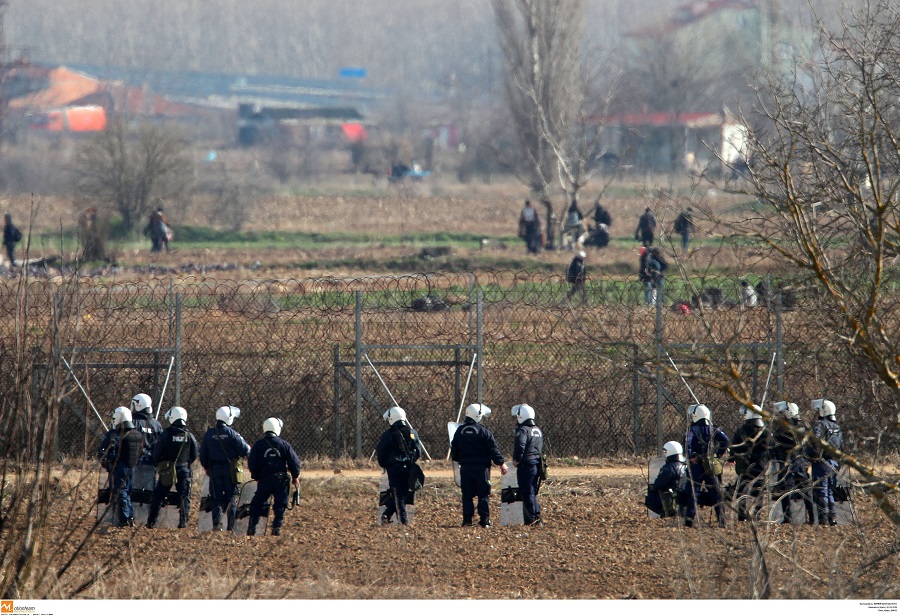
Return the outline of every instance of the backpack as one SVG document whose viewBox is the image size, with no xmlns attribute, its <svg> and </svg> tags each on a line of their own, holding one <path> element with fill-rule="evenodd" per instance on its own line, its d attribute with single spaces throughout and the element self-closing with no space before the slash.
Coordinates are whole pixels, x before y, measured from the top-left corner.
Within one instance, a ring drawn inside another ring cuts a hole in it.
<svg viewBox="0 0 900 616">
<path fill-rule="evenodd" d="M 22 238 L 22 234 L 19 228 L 17 227 L 13 227 L 12 230 L 12 240 L 15 242 L 20 242 Z"/>
</svg>

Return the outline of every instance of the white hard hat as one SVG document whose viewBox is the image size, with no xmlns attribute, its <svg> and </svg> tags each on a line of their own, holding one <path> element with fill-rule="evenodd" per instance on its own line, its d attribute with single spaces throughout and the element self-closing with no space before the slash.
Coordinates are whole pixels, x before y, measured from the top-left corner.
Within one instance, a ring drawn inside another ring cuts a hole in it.
<svg viewBox="0 0 900 616">
<path fill-rule="evenodd" d="M 586 256 L 587 256 L 585 251 L 579 251 L 577 254 L 578 257 L 582 259 L 582 260 L 586 258 Z"/>
<path fill-rule="evenodd" d="M 697 404 L 689 406 L 688 410 L 692 423 L 696 423 L 699 421 L 704 420 L 711 421 L 711 413 L 709 408 L 702 404 Z"/>
<path fill-rule="evenodd" d="M 667 458 L 671 456 L 677 455 L 681 459 L 683 452 L 683 447 L 679 442 L 675 441 L 669 441 L 663 445 L 663 450 L 664 454 Z"/>
<path fill-rule="evenodd" d="M 535 419 L 535 412 L 532 407 L 526 404 L 520 404 L 512 407 L 512 416 L 516 417 L 519 424 L 520 424 L 530 419 Z"/>
<path fill-rule="evenodd" d="M 407 416 L 406 411 L 402 408 L 398 406 L 395 406 L 388 409 L 383 415 L 383 419 L 387 421 L 391 425 L 398 421 L 407 421 Z"/>
<path fill-rule="evenodd" d="M 816 399 L 812 401 L 812 409 L 818 413 L 818 417 L 822 418 L 836 415 L 836 406 L 832 401 L 825 399 Z"/>
<path fill-rule="evenodd" d="M 216 421 L 222 421 L 227 425 L 231 426 L 235 418 L 239 417 L 241 412 L 239 408 L 231 406 L 223 406 L 216 410 Z"/>
<path fill-rule="evenodd" d="M 467 417 L 472 419 L 477 422 L 481 422 L 483 418 L 491 414 L 491 409 L 485 405 L 475 403 L 467 406 L 465 413 Z"/>
<path fill-rule="evenodd" d="M 132 413 L 141 412 L 152 412 L 152 401 L 149 395 L 143 393 L 139 393 L 132 398 L 130 409 Z"/>
<path fill-rule="evenodd" d="M 264 432 L 271 432 L 275 434 L 275 436 L 280 436 L 281 430 L 283 426 L 283 422 L 280 418 L 270 417 L 263 422 L 263 428 Z"/>
<path fill-rule="evenodd" d="M 750 407 L 743 405 L 740 407 L 739 412 L 745 421 L 757 419 L 762 419 L 761 408 L 755 404 Z"/>
<path fill-rule="evenodd" d="M 176 406 L 169 409 L 165 415 L 165 417 L 168 421 L 170 425 L 174 424 L 176 421 L 180 420 L 186 423 L 187 417 L 187 412 L 183 407 Z"/>
<path fill-rule="evenodd" d="M 132 421 L 132 415 L 130 410 L 125 407 L 121 406 L 114 409 L 113 416 L 112 427 L 115 428 L 124 423 Z"/>
<path fill-rule="evenodd" d="M 773 404 L 775 412 L 789 418 L 797 418 L 799 415 L 799 408 L 797 404 L 785 401 L 780 401 Z"/>
</svg>

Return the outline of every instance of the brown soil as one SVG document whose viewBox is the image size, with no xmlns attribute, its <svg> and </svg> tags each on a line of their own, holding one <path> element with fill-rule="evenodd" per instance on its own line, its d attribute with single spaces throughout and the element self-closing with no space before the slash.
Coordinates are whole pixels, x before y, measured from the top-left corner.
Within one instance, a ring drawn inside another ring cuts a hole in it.
<svg viewBox="0 0 900 616">
<path fill-rule="evenodd" d="M 642 504 L 645 482 L 642 468 L 557 468 L 540 494 L 547 524 L 537 527 L 460 528 L 459 494 L 445 466 L 427 471 L 427 486 L 417 499 L 416 517 L 410 527 L 375 526 L 378 472 L 368 469 L 305 471 L 301 509 L 288 512 L 282 537 L 238 537 L 222 532 L 199 535 L 194 531 L 103 528 L 68 583 L 75 584 L 112 556 L 120 556 L 115 575 L 104 576 L 80 596 L 102 598 L 251 598 L 344 599 L 392 598 L 447 599 L 750 598 L 755 548 L 751 526 L 731 521 L 728 529 L 675 527 L 669 520 L 650 519 Z M 895 542 L 895 531 L 862 496 L 857 506 L 858 524 L 833 528 L 761 524 L 756 528 L 771 579 L 771 598 L 872 598 L 896 595 L 897 555 L 875 562 Z M 496 487 L 491 501 L 494 521 L 499 522 L 499 496 Z M 703 509 L 703 522 L 709 522 L 710 510 Z"/>
</svg>

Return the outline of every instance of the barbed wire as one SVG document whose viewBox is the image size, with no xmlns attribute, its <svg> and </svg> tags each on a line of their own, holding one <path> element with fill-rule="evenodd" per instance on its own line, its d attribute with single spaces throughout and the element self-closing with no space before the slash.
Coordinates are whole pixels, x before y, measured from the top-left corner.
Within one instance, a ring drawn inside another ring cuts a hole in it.
<svg viewBox="0 0 900 616">
<path fill-rule="evenodd" d="M 385 426 L 380 414 L 395 400 L 405 408 L 430 452 L 441 452 L 448 445 L 446 423 L 457 419 L 461 386 L 475 351 L 481 353 L 481 400 L 496 410 L 489 424 L 509 448 L 515 425 L 507 409 L 525 401 L 537 409 L 539 425 L 552 437 L 555 456 L 603 456 L 652 452 L 658 439 L 680 438 L 685 428 L 684 408 L 693 402 L 677 376 L 668 373 L 662 376 L 663 402 L 658 419 L 656 371 L 659 344 L 685 372 L 696 394 L 713 410 L 715 422 L 732 433 L 740 423 L 734 398 L 711 383 L 729 368 L 757 400 L 761 397 L 773 351 L 780 345 L 784 363 L 783 396 L 798 403 L 826 396 L 838 401 L 842 420 L 855 445 L 878 438 L 893 412 L 893 399 L 864 361 L 819 325 L 831 317 L 815 296 L 794 282 L 765 280 L 791 293 L 790 305 L 777 308 L 770 292 L 754 308 L 742 304 L 740 279 L 721 277 L 695 281 L 693 287 L 671 280 L 658 330 L 656 309 L 646 305 L 640 283 L 613 277 L 588 282 L 584 301 L 561 277 L 522 271 L 479 271 L 345 279 L 228 280 L 204 276 L 124 282 L 30 280 L 19 292 L 13 282 L 0 297 L 0 310 L 16 317 L 3 322 L 0 362 L 27 361 L 33 374 L 64 356 L 102 414 L 108 415 L 138 392 L 150 393 L 157 404 L 171 361 L 179 360 L 162 404 L 163 412 L 177 400 L 189 411 L 189 426 L 199 434 L 214 423 L 215 408 L 227 403 L 244 409 L 236 428 L 252 441 L 267 416 L 285 419 L 284 435 L 306 456 L 369 455 Z M 83 455 L 86 429 L 90 448 L 101 433 L 70 373 L 62 370 L 65 408 L 57 430 L 60 454 Z M 359 338 L 390 391 L 390 397 L 364 361 L 360 372 L 361 416 L 355 402 L 357 318 L 360 324 Z M 5 393 L 16 388 L 9 373 L 0 376 Z M 471 386 L 467 402 L 476 401 L 477 387 Z M 13 401 L 4 393 L 3 409 Z M 774 386 L 766 400 L 777 399 Z"/>
</svg>

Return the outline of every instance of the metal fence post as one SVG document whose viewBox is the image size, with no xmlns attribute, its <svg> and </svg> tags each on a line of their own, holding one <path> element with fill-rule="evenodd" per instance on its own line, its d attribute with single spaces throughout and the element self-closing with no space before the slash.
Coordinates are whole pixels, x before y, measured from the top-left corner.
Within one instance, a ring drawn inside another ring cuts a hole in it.
<svg viewBox="0 0 900 616">
<path fill-rule="evenodd" d="M 775 343 L 776 363 L 776 385 L 779 396 L 779 399 L 784 399 L 784 355 L 783 342 L 784 344 L 783 331 L 782 296 L 780 292 L 776 296 L 775 312 L 776 324 L 776 339 Z"/>
<path fill-rule="evenodd" d="M 333 383 L 333 405 L 332 409 L 333 413 L 334 438 L 333 449 L 333 457 L 337 459 L 340 455 L 341 429 L 340 418 L 340 344 L 335 344 L 333 348 L 333 364 L 334 368 Z"/>
<path fill-rule="evenodd" d="M 355 450 L 355 457 L 358 458 L 362 456 L 362 376 L 362 323 L 361 319 L 362 307 L 362 296 L 361 291 L 356 291 L 355 320 L 355 402 L 356 416 L 355 423 L 356 427 Z"/>
<path fill-rule="evenodd" d="M 659 284 L 657 290 L 657 295 L 655 304 L 656 314 L 655 334 L 656 340 L 656 443 L 657 452 L 661 450 L 663 441 L 663 369 L 662 365 L 663 345 L 663 331 L 662 308 L 664 300 L 663 284 Z"/>
<path fill-rule="evenodd" d="M 174 375 L 175 381 L 174 386 L 175 406 L 180 406 L 182 358 L 181 356 L 182 344 L 182 311 L 183 305 L 181 293 L 177 293 L 175 299 L 176 299 L 175 314 L 175 360 Z"/>
<path fill-rule="evenodd" d="M 633 432 L 634 454 L 639 455 L 641 451 L 641 444 L 640 431 L 641 427 L 640 414 L 640 377 L 638 363 L 638 344 L 631 345 L 632 381 L 633 396 L 632 399 L 633 421 Z"/>
<path fill-rule="evenodd" d="M 479 404 L 482 404 L 483 384 L 483 292 L 480 288 L 477 293 L 476 341 L 477 363 L 477 399 Z"/>
</svg>

